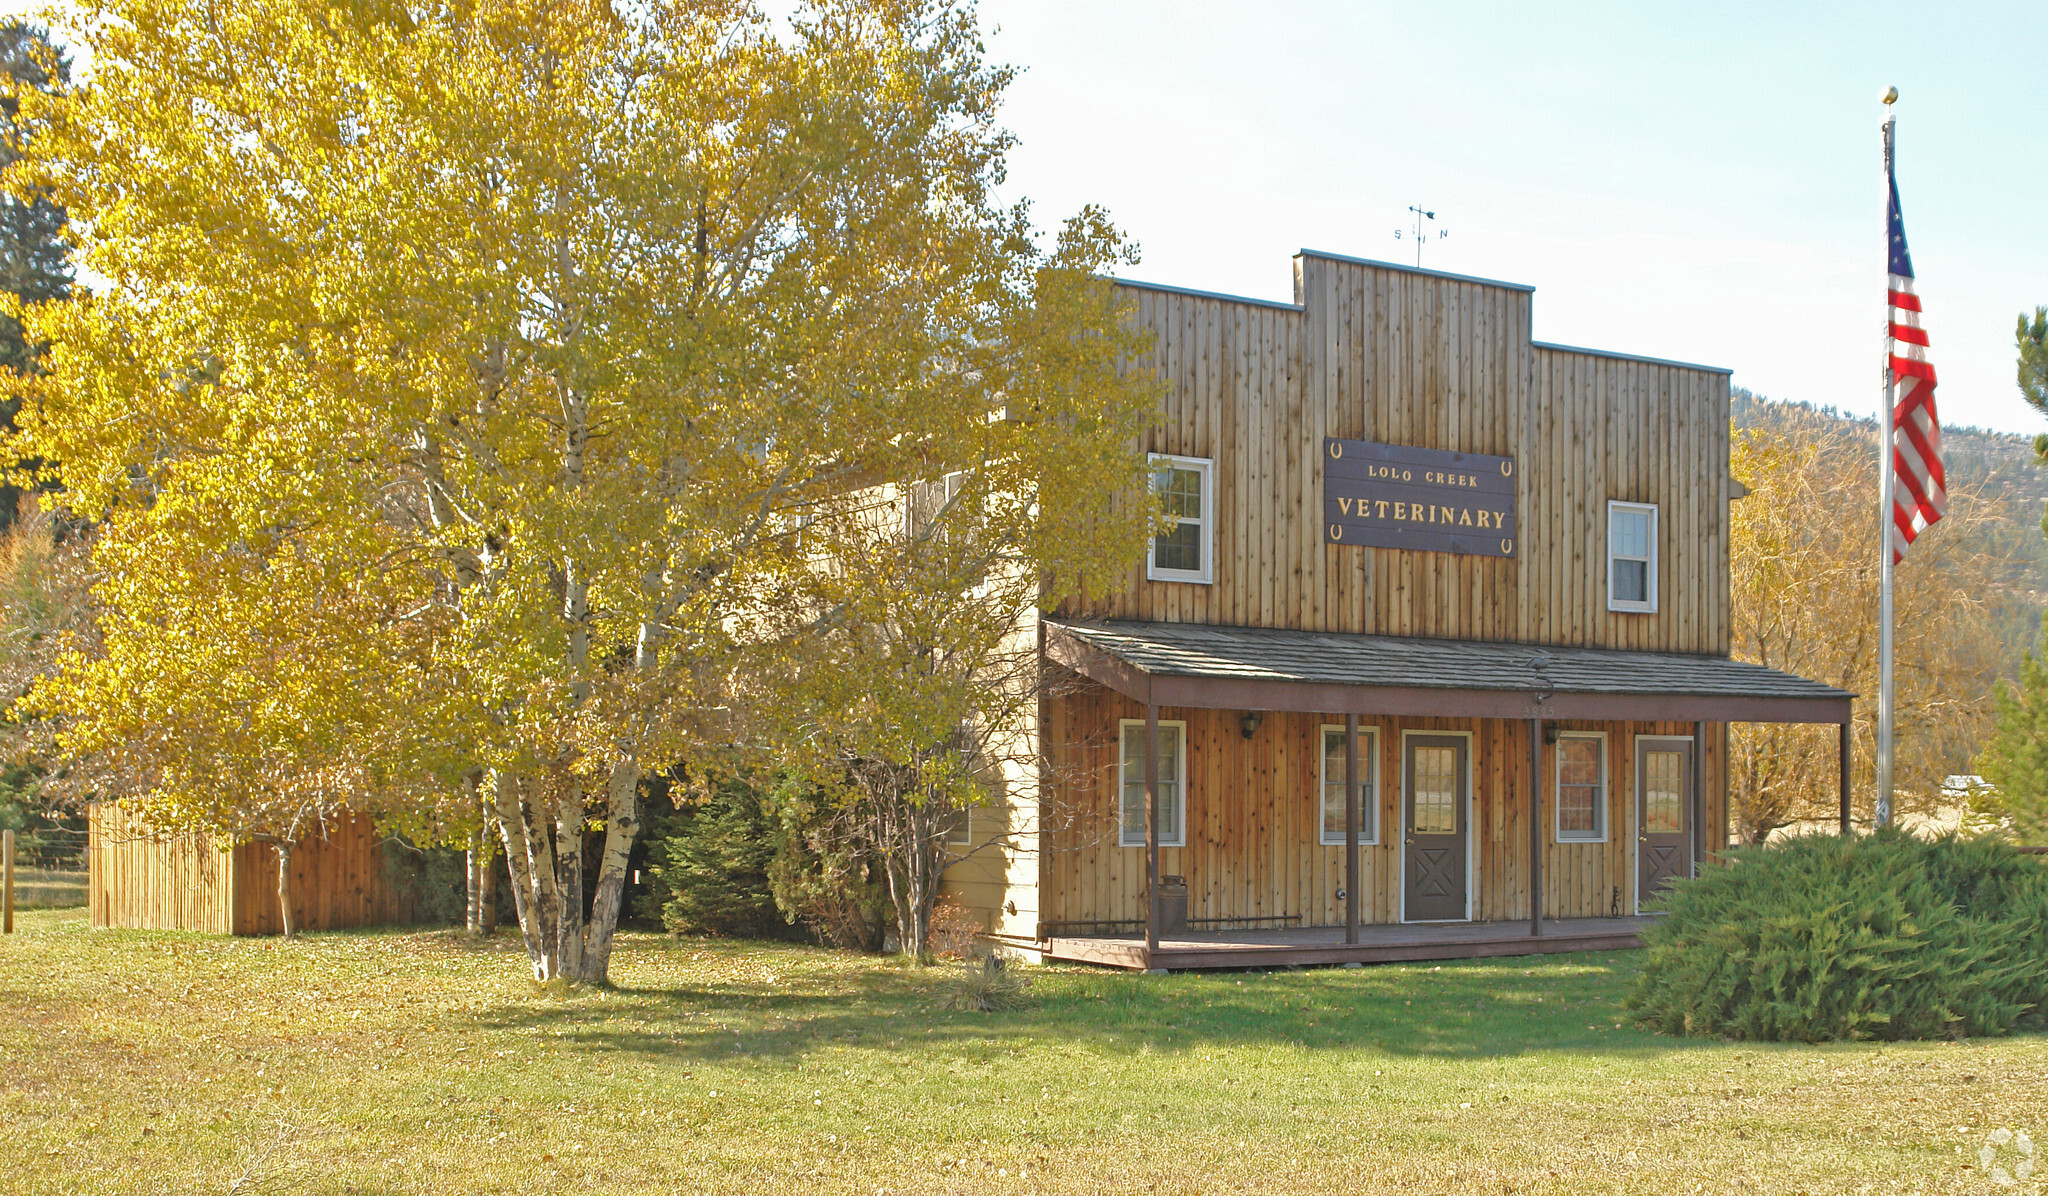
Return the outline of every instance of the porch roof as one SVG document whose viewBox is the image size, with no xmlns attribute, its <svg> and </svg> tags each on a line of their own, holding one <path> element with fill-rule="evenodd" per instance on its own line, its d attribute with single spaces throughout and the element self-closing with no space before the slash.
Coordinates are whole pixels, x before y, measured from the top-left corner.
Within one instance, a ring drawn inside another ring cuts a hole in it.
<svg viewBox="0 0 2048 1196">
<path fill-rule="evenodd" d="M 1780 671 L 1719 656 L 1192 624 L 1121 621 L 1087 622 L 1047 619 L 1046 652 L 1051 659 L 1138 701 L 1161 706 L 1421 716 L 1659 721 L 1838 723 L 1849 721 L 1853 693 Z"/>
</svg>

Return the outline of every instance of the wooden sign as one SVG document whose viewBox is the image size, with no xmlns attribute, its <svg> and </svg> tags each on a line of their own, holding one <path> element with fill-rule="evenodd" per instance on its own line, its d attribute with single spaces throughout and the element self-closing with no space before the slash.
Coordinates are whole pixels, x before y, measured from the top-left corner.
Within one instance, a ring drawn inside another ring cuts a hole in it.
<svg viewBox="0 0 2048 1196">
<path fill-rule="evenodd" d="M 1328 437 L 1323 453 L 1325 542 L 1511 558 L 1516 555 L 1516 468 L 1515 459 Z"/>
</svg>

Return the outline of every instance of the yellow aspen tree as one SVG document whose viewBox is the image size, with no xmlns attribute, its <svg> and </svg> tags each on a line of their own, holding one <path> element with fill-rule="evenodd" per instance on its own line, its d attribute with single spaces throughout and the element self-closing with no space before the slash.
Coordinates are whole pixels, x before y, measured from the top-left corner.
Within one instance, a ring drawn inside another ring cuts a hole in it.
<svg viewBox="0 0 2048 1196">
<path fill-rule="evenodd" d="M 1860 695 L 1854 710 L 1852 784 L 1866 818 L 1874 779 L 1878 581 L 1875 429 L 1786 407 L 1769 426 L 1735 430 L 1731 442 L 1731 471 L 1751 492 L 1730 505 L 1731 651 L 1735 657 L 1827 682 Z M 2007 561 L 1989 531 L 2012 517 L 2004 503 L 1983 485 L 1953 485 L 1948 515 L 1917 541 L 1896 573 L 1896 780 L 1900 810 L 1927 815 L 1941 805 L 1943 779 L 1964 768 L 1991 725 L 1994 687 L 2006 654 L 1996 623 L 1997 607 L 2011 595 Z M 1801 822 L 1832 823 L 1838 807 L 1837 737 L 1832 727 L 1737 723 L 1730 730 L 1729 787 L 1732 831 L 1741 842 L 1760 842 L 1776 829 Z"/>
<path fill-rule="evenodd" d="M 1102 593 L 1143 557 L 1159 516 L 1136 437 L 1154 417 L 1160 386 L 1151 378 L 1117 369 L 1143 346 L 1112 291 L 1076 268 L 1042 271 L 1028 302 L 1014 306 L 1015 326 L 972 360 L 971 375 L 1002 380 L 1003 409 L 956 403 L 949 427 L 934 426 L 925 470 L 817 504 L 803 513 L 800 554 L 809 567 L 792 569 L 741 609 L 749 638 L 778 650 L 758 656 L 742 689 L 752 748 L 762 765 L 800 776 L 837 805 L 826 831 L 838 846 L 879 862 L 902 952 L 923 954 L 942 877 L 950 865 L 976 852 L 1013 855 L 1034 851 L 1045 763 L 1035 735 L 1041 698 L 1056 674 L 1041 662 L 1037 617 L 1068 599 Z M 1083 312 L 1091 334 L 1080 343 L 1046 312 Z M 1064 233 L 1071 254 L 1109 235 L 1079 223 Z"/>
<path fill-rule="evenodd" d="M 805 562 L 793 545 L 803 518 L 854 489 L 944 466 L 967 425 L 1037 403 L 1081 444 L 1130 448 L 1103 327 L 1098 271 L 1118 251 L 1113 231 L 1089 214 L 1049 249 L 992 196 L 1010 140 L 993 119 L 1010 71 L 985 63 L 972 8 L 945 0 L 826 2 L 775 23 L 740 3 L 486 0 L 423 8 L 379 0 L 112 0 L 67 33 L 93 69 L 65 96 L 20 96 L 31 135 L 9 185 L 41 188 L 68 207 L 83 262 L 105 287 L 18 312 L 47 353 L 44 374 L 9 384 L 24 404 L 14 454 L 45 460 L 70 509 L 103 526 L 105 649 L 68 658 L 43 693 L 80 747 L 163 726 L 164 688 L 131 689 L 149 663 L 183 650 L 175 683 L 266 696 L 278 729 L 242 728 L 238 705 L 211 705 L 162 742 L 136 800 L 228 819 L 263 792 L 243 780 L 265 774 L 395 811 L 444 810 L 479 767 L 536 980 L 605 982 L 643 777 L 731 734 L 725 680 L 760 645 L 735 636 L 735 613 Z M 270 634 L 290 641 L 290 677 L 245 629 L 280 585 L 296 585 Z M 206 807 L 185 780 L 238 759 Z M 212 604 L 206 580 L 221 571 L 239 590 Z M 1079 484 L 1055 461 L 1041 461 L 1056 489 Z M 583 846 L 602 837 L 596 876 L 585 877 Z"/>
</svg>

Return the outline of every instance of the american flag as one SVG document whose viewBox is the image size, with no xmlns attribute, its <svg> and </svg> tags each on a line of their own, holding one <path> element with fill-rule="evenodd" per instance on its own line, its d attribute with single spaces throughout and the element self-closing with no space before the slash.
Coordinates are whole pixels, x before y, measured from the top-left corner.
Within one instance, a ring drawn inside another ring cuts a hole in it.
<svg viewBox="0 0 2048 1196">
<path fill-rule="evenodd" d="M 1921 530 L 1941 518 L 1945 510 L 1945 479 L 1939 451 L 1939 429 L 1934 398 L 1937 376 L 1926 354 L 1928 338 L 1921 324 L 1921 302 L 1917 294 L 1902 218 L 1895 176 L 1889 174 L 1889 309 L 1890 369 L 1894 384 L 1892 549 L 1896 563 Z"/>
</svg>

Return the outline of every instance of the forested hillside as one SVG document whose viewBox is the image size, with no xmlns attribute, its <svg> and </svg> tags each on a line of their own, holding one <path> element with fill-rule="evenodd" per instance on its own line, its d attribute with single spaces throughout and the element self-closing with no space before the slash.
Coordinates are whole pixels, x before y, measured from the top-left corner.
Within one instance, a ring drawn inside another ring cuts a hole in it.
<svg viewBox="0 0 2048 1196">
<path fill-rule="evenodd" d="M 1734 395 L 1731 472 L 1753 491 L 1730 509 L 1733 655 L 1836 685 L 1860 695 L 1855 714 L 1854 788 L 1859 819 L 1868 817 L 1874 789 L 1878 576 L 1877 424 L 1808 404 L 1776 402 L 1739 390 Z M 2037 465 L 2030 438 L 1971 429 L 1944 430 L 1949 515 L 1921 535 L 1896 573 L 1896 784 L 1899 809 L 1931 813 L 1953 802 L 1942 794 L 1943 777 L 1968 772 L 1992 730 L 1994 695 L 2040 641 L 2043 597 L 2048 594 L 2048 543 L 2041 526 L 2048 495 L 2048 468 Z M 1833 821 L 1837 765 L 1832 728 L 1740 723 L 1730 736 L 1733 831 L 1743 841 L 1757 841 L 1789 823 Z"/>
<path fill-rule="evenodd" d="M 2040 613 L 2048 604 L 2048 534 L 2043 530 L 2048 507 L 2048 465 L 2037 464 L 2031 437 L 1970 427 L 1942 428 L 1942 447 L 1952 511 L 1978 504 L 1996 509 L 1993 518 L 1973 522 L 1970 534 L 2007 561 L 2003 593 L 1998 595 L 2000 631 L 2008 666 L 2001 675 L 2016 676 L 2021 652 L 2038 647 L 2041 635 Z M 1874 507 L 1877 487 L 1875 418 L 1849 416 L 1833 408 L 1768 398 L 1739 387 L 1734 389 L 1731 413 L 1735 429 L 1774 432 L 1809 442 L 1847 433 L 1867 441 L 1871 447 L 1866 474 Z M 1930 528 L 1925 537 L 1938 536 L 1962 524 L 1958 523 Z M 1901 570 L 1913 567 L 1918 555 L 1910 553 Z"/>
</svg>

